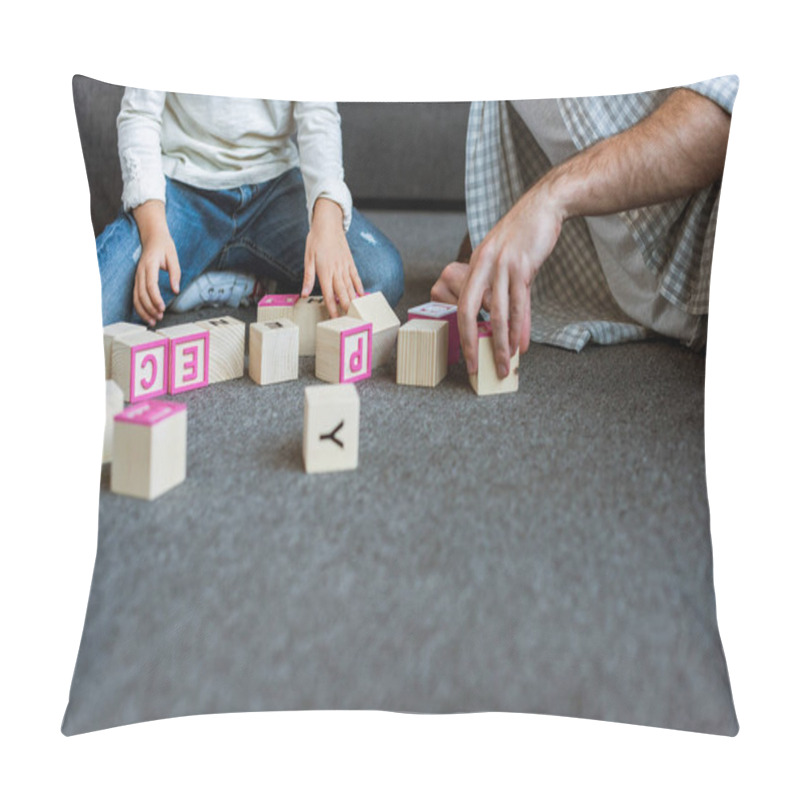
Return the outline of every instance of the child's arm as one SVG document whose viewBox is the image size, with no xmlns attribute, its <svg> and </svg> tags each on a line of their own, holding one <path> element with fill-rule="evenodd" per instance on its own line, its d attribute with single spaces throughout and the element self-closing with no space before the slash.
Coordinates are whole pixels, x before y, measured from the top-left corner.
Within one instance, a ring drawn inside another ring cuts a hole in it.
<svg viewBox="0 0 800 800">
<path fill-rule="evenodd" d="M 168 228 L 164 203 L 159 200 L 148 200 L 135 208 L 132 212 L 138 227 L 142 246 L 142 253 L 137 266 L 134 285 L 133 300 L 134 308 L 147 324 L 154 325 L 163 318 L 165 305 L 158 286 L 158 274 L 160 270 L 166 270 L 170 278 L 170 286 L 175 294 L 179 294 L 180 278 L 180 268 L 176 249 Z"/>
<path fill-rule="evenodd" d="M 161 268 L 169 272 L 171 289 L 177 294 L 179 290 L 180 269 L 176 250 L 168 229 L 165 210 L 165 182 L 161 158 L 161 120 L 167 93 L 126 88 L 117 121 L 119 155 L 123 181 L 123 209 L 132 213 L 138 227 L 142 249 L 135 276 L 133 298 L 134 307 L 143 320 L 151 325 L 162 319 L 165 305 L 158 287 L 158 273 Z"/>
<path fill-rule="evenodd" d="M 337 203 L 321 196 L 315 203 L 310 230 L 306 245 L 304 277 L 301 296 L 308 296 L 313 289 L 315 277 L 318 279 L 327 308 L 332 318 L 337 316 L 337 302 L 347 312 L 351 299 L 364 293 L 363 286 L 351 254 L 344 230 L 342 209 Z"/>
<path fill-rule="evenodd" d="M 301 294 L 306 297 L 312 290 L 316 278 L 319 282 L 327 308 L 332 317 L 337 316 L 337 302 L 346 312 L 352 299 L 364 291 L 346 239 L 352 212 L 352 199 L 343 177 L 340 118 L 335 103 L 306 102 L 293 105 L 300 156 L 300 166 L 306 189 L 306 196 L 310 220 L 310 230 L 306 247 L 304 279 Z"/>
</svg>

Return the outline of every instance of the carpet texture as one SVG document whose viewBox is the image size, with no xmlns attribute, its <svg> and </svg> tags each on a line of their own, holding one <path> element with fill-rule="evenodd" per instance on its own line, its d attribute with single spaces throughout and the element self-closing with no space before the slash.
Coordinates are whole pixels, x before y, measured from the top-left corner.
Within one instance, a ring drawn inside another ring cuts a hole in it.
<svg viewBox="0 0 800 800">
<path fill-rule="evenodd" d="M 574 716 L 733 735 L 738 728 L 716 619 L 704 463 L 703 400 L 705 358 L 663 340 L 574 353 L 535 345 L 521 358 L 518 394 L 475 397 L 461 362 L 436 389 L 397 386 L 391 368 L 356 386 L 361 399 L 360 460 L 358 471 L 307 476 L 302 467 L 303 390 L 315 381 L 312 358 L 301 359 L 299 381 L 259 388 L 246 377 L 181 395 L 188 408 L 187 480 L 150 504 L 109 493 L 107 467 L 101 474 L 98 549 L 85 626 L 63 730 L 70 734 L 150 719 L 204 713 L 283 709 L 381 709 L 408 712 L 518 711 Z M 407 287 L 399 315 L 426 299 L 438 271 L 455 255 L 465 228 L 463 214 L 369 214 L 398 245 L 407 268 Z M 240 309 L 235 315 L 250 322 L 255 312 Z"/>
</svg>

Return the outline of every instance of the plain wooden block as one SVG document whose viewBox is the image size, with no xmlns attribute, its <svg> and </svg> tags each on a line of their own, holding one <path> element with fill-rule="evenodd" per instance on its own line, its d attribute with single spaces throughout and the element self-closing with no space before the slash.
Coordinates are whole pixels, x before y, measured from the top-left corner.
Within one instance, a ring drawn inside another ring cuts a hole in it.
<svg viewBox="0 0 800 800">
<path fill-rule="evenodd" d="M 359 424 L 360 400 L 355 387 L 350 383 L 328 386 L 310 386 L 305 389 L 303 454 L 306 473 L 312 473 L 350 470 L 358 467 Z"/>
<path fill-rule="evenodd" d="M 115 417 L 110 489 L 114 493 L 151 500 L 183 482 L 186 474 L 187 417 L 185 404 L 160 401 L 146 401 L 129 406 Z"/>
<path fill-rule="evenodd" d="M 397 383 L 401 384 L 431 387 L 438 385 L 447 373 L 448 363 L 448 322 L 443 320 L 417 318 L 409 321 L 399 328 L 397 344 Z"/>
<path fill-rule="evenodd" d="M 478 374 L 469 376 L 471 386 L 478 395 L 484 395 L 514 392 L 518 390 L 519 382 L 519 350 L 511 357 L 509 374 L 503 379 L 499 379 L 497 375 L 492 342 L 492 333 L 491 322 L 478 322 Z"/>
<path fill-rule="evenodd" d="M 448 324 L 448 366 L 457 363 L 460 357 L 460 344 L 457 317 L 457 305 L 432 301 L 409 309 L 408 320 L 420 318 L 425 319 L 436 319 L 445 320 Z"/>
<path fill-rule="evenodd" d="M 299 356 L 305 356 L 315 355 L 316 350 L 316 335 L 318 323 L 330 318 L 322 296 L 311 296 L 298 300 L 294 306 L 292 319 L 299 327 Z"/>
<path fill-rule="evenodd" d="M 315 368 L 316 377 L 330 383 L 351 383 L 369 378 L 372 373 L 372 325 L 345 315 L 318 323 Z"/>
<path fill-rule="evenodd" d="M 297 302 L 300 298 L 300 294 L 267 294 L 262 297 L 257 306 L 257 316 L 256 321 L 263 322 L 284 318 L 293 319 L 294 307 Z"/>
<path fill-rule="evenodd" d="M 399 319 L 381 292 L 373 292 L 356 298 L 351 302 L 347 315 L 372 324 L 372 368 L 376 369 L 387 364 L 393 355 L 400 325 Z"/>
<path fill-rule="evenodd" d="M 168 339 L 169 347 L 168 393 L 173 395 L 207 386 L 209 382 L 209 332 L 194 322 L 160 328 L 155 332 Z"/>
<path fill-rule="evenodd" d="M 112 344 L 114 339 L 123 335 L 147 330 L 146 325 L 124 322 L 118 322 L 103 327 L 104 343 L 105 367 L 105 376 L 107 380 L 111 378 L 112 366 Z"/>
<path fill-rule="evenodd" d="M 108 463 L 111 461 L 113 450 L 114 417 L 124 409 L 124 401 L 122 389 L 112 380 L 108 379 L 106 382 L 106 409 L 104 433 L 102 457 L 102 463 Z"/>
<path fill-rule="evenodd" d="M 125 402 L 137 402 L 166 394 L 168 389 L 169 347 L 169 340 L 160 334 L 145 330 L 114 337 L 112 344 L 112 371 L 111 378 L 121 387 Z"/>
<path fill-rule="evenodd" d="M 209 332 L 209 369 L 208 380 L 210 384 L 243 377 L 245 369 L 245 338 L 247 326 L 242 321 L 229 316 L 198 321 L 196 325 Z"/>
<path fill-rule="evenodd" d="M 251 323 L 249 341 L 249 362 L 248 369 L 250 377 L 259 385 L 263 385 L 297 379 L 299 358 L 299 327 L 291 320 L 284 317 L 269 321 Z"/>
</svg>

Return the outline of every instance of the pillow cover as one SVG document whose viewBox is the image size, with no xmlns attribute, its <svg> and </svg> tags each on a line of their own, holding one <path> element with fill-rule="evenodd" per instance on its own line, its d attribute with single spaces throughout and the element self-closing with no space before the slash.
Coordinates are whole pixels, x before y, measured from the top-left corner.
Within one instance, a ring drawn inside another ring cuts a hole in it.
<svg viewBox="0 0 800 800">
<path fill-rule="evenodd" d="M 315 709 L 373 709 L 427 713 L 513 711 L 588 718 L 735 736 L 738 726 L 716 616 L 704 464 L 703 403 L 704 355 L 662 337 L 611 347 L 583 347 L 595 335 L 591 326 L 579 357 L 563 348 L 535 344 L 520 358 L 519 391 L 495 397 L 474 396 L 462 360 L 434 390 L 397 385 L 391 368 L 360 383 L 360 446 L 357 470 L 306 476 L 302 459 L 304 388 L 315 383 L 313 359 L 301 359 L 298 380 L 259 387 L 247 375 L 180 394 L 188 416 L 186 479 L 151 502 L 112 493 L 108 466 L 101 473 L 98 547 L 86 618 L 62 730 L 69 735 L 154 719 L 222 712 Z M 468 104 L 397 104 L 369 110 L 356 104 L 342 106 L 346 176 L 356 198 L 376 199 L 369 180 L 376 170 L 401 174 L 394 197 L 377 198 L 382 209 L 368 212 L 403 254 L 406 291 L 396 313 L 404 322 L 408 309 L 426 301 L 441 268 L 454 258 L 468 223 L 449 176 L 463 172 Z M 121 192 L 114 123 L 123 89 L 76 76 L 73 88 L 97 234 L 115 217 Z M 386 135 L 417 147 L 412 166 L 398 158 L 360 163 L 358 155 Z M 248 323 L 256 319 L 252 307 L 168 314 L 158 327 L 227 314 Z M 419 154 L 426 125 L 457 144 L 432 144 L 427 157 Z M 525 105 L 509 112 L 515 137 Z"/>
</svg>

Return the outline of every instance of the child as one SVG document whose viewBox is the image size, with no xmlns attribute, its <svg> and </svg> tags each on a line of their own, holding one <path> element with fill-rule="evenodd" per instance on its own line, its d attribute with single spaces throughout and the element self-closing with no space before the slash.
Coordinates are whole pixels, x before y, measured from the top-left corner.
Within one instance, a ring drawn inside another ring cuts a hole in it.
<svg viewBox="0 0 800 800">
<path fill-rule="evenodd" d="M 352 207 L 352 199 L 343 179 L 340 120 L 335 103 L 272 101 L 169 93 L 126 88 L 117 122 L 123 189 L 121 214 L 99 235 L 96 242 L 102 287 L 103 325 L 130 319 L 156 325 L 166 310 L 183 311 L 211 304 L 239 305 L 257 301 L 267 280 L 276 282 L 279 291 L 298 292 L 307 297 L 317 285 L 332 317 L 337 315 L 336 302 L 346 311 L 352 298 L 369 291 L 381 291 L 394 306 L 403 294 L 402 260 L 391 242 Z"/>
</svg>

